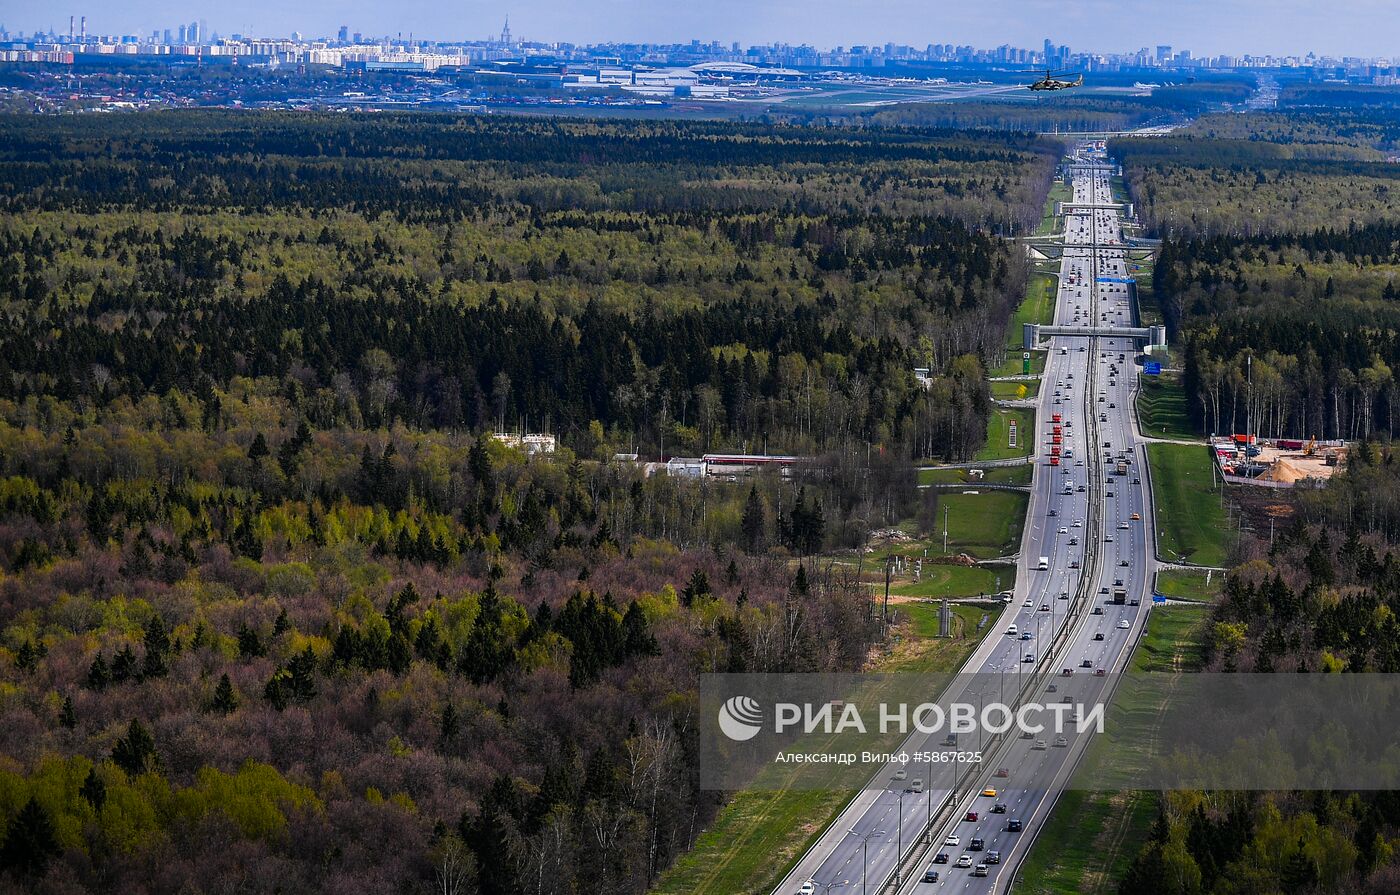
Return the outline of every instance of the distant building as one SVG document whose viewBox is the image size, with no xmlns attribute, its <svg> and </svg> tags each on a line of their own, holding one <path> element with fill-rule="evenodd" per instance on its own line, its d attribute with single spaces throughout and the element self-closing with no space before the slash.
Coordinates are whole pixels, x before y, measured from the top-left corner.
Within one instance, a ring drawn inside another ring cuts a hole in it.
<svg viewBox="0 0 1400 895">
<path fill-rule="evenodd" d="M 668 475 L 683 477 L 700 477 L 705 475 L 706 464 L 702 458 L 695 458 L 673 457 L 667 461 L 666 470 Z"/>
<path fill-rule="evenodd" d="M 556 437 L 552 435 L 535 433 L 529 434 L 501 433 L 494 433 L 491 437 L 496 441 L 509 447 L 523 449 L 528 455 L 545 454 L 554 454 L 557 444 Z"/>
</svg>

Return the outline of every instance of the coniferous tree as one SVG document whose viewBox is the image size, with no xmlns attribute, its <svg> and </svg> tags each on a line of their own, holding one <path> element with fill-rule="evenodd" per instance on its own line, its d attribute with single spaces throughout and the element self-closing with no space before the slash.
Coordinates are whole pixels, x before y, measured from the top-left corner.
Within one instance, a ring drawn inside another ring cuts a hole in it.
<svg viewBox="0 0 1400 895">
<path fill-rule="evenodd" d="M 59 721 L 60 725 L 66 729 L 71 730 L 75 728 L 77 723 L 74 705 L 71 696 L 65 695 L 60 712 Z"/>
<path fill-rule="evenodd" d="M 20 878 L 31 878 L 43 875 L 49 862 L 61 853 L 52 823 L 47 812 L 38 802 L 36 797 L 31 796 L 15 817 L 9 823 L 3 844 L 0 848 L 0 866 L 11 871 Z"/>
<path fill-rule="evenodd" d="M 90 803 L 95 811 L 101 810 L 106 800 L 106 785 L 94 765 L 89 771 L 79 791 L 79 795 Z"/>
<path fill-rule="evenodd" d="M 115 656 L 112 664 L 111 679 L 115 684 L 139 679 L 138 664 L 134 652 L 128 643 L 122 647 Z"/>
<path fill-rule="evenodd" d="M 126 735 L 119 740 L 114 747 L 111 756 L 114 763 L 133 778 L 155 768 L 157 761 L 154 740 L 150 733 L 140 721 L 133 719 L 130 724 Z"/>
<path fill-rule="evenodd" d="M 761 552 L 764 548 L 766 539 L 763 501 L 757 491 L 756 484 L 750 488 L 741 520 L 741 527 L 744 550 L 751 554 Z"/>
<path fill-rule="evenodd" d="M 85 684 L 88 689 L 99 691 L 103 690 L 111 681 L 111 675 L 106 661 L 100 651 L 91 663 Z"/>
<path fill-rule="evenodd" d="M 166 654 L 170 648 L 170 641 L 163 622 L 159 615 L 154 615 L 145 630 L 144 641 L 145 652 L 142 673 L 144 677 L 151 678 L 164 677 L 168 672 L 168 668 Z"/>
<path fill-rule="evenodd" d="M 217 685 L 210 705 L 211 711 L 226 715 L 231 713 L 237 709 L 239 703 L 229 677 L 226 673 L 221 675 L 220 681 Z"/>
</svg>

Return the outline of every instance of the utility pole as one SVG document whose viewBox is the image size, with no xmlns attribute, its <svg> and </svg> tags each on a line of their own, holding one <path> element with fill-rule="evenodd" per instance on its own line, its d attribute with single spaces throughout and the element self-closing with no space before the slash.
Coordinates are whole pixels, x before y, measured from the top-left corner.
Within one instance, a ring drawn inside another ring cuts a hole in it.
<svg viewBox="0 0 1400 895">
<path fill-rule="evenodd" d="M 943 553 L 946 555 L 948 551 L 948 528 L 949 508 L 945 503 L 943 539 Z"/>
<path fill-rule="evenodd" d="M 882 639 L 887 636 L 888 624 L 888 605 L 891 580 L 892 566 L 892 558 L 887 558 L 885 565 L 885 578 L 884 595 L 882 613 Z"/>
</svg>

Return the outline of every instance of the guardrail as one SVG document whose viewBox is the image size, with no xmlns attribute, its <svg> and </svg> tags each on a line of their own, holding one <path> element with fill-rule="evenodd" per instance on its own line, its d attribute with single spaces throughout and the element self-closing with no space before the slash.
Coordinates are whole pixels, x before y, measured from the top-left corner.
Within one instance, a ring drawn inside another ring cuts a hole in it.
<svg viewBox="0 0 1400 895">
<path fill-rule="evenodd" d="M 1052 675 L 1053 660 L 1059 651 L 1068 644 L 1077 625 L 1082 622 L 1084 609 L 1091 598 L 1101 559 L 1099 553 L 1102 538 L 1100 506 L 1094 495 L 1102 488 L 1102 463 L 1098 437 L 1097 417 L 1093 413 L 1097 379 L 1090 373 L 1081 399 L 1093 445 L 1086 459 L 1088 507 L 1086 533 L 1095 532 L 1092 538 L 1087 537 L 1076 590 L 1067 607 L 1064 623 L 1052 637 L 1049 649 L 1039 656 L 1032 671 L 1014 697 L 1018 707 L 1029 693 Z M 880 883 L 876 890 L 881 895 L 892 885 L 897 889 L 907 878 L 903 872 L 911 865 L 916 866 L 936 846 L 935 823 L 930 821 L 906 854 L 897 856 L 895 867 Z M 998 734 L 989 737 L 993 767 L 1010 746 L 1011 741 Z M 945 803 L 955 802 L 958 785 L 967 793 L 966 781 L 982 768 L 973 764 L 958 780 Z M 1097 293 L 1096 287 L 1092 292 L 1096 311 Z M 940 811 L 937 824 L 946 823 Z M 1091 345 L 1096 345 L 1096 337 L 1091 337 Z M 1097 256 L 1093 256 L 1092 263 L 1097 265 Z"/>
</svg>

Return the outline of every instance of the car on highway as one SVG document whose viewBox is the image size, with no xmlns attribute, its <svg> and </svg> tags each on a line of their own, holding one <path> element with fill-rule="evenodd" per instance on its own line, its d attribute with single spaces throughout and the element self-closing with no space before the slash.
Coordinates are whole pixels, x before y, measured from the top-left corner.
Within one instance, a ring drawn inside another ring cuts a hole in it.
<svg viewBox="0 0 1400 895">
<path fill-rule="evenodd" d="M 1048 603 L 1044 603 L 1039 607 L 1039 611 L 1043 612 L 1050 611 L 1050 606 Z"/>
<path fill-rule="evenodd" d="M 1058 686 L 1054 683 L 1050 683 L 1045 690 L 1049 693 L 1054 693 L 1058 692 Z"/>
<path fill-rule="evenodd" d="M 973 838 L 970 840 L 969 849 L 971 851 L 983 851 L 985 844 L 984 839 L 980 838 Z"/>
<path fill-rule="evenodd" d="M 996 814 L 1005 814 L 1007 810 L 1007 806 L 1003 803 L 995 803 L 991 809 L 991 813 Z"/>
<path fill-rule="evenodd" d="M 1101 677 L 1106 676 L 1106 670 L 1102 668 L 1098 668 L 1095 672 L 1095 676 Z"/>
<path fill-rule="evenodd" d="M 982 796 L 987 797 L 995 797 L 998 795 L 998 791 L 994 788 L 989 787 L 984 789 L 981 793 Z"/>
<path fill-rule="evenodd" d="M 974 823 L 978 821 L 980 815 L 975 811 L 969 811 L 965 813 L 964 822 L 970 822 Z"/>
<path fill-rule="evenodd" d="M 1121 629 L 1125 629 L 1125 630 L 1130 628 L 1130 624 L 1127 619 L 1123 619 L 1118 622 L 1117 628 Z"/>
<path fill-rule="evenodd" d="M 1020 640 L 1024 641 L 1028 641 L 1032 639 L 1032 634 L 1028 631 L 1024 631 L 1020 636 Z"/>
<path fill-rule="evenodd" d="M 1105 640 L 1103 632 L 1095 632 L 1093 639 L 1095 641 L 1101 641 Z"/>
<path fill-rule="evenodd" d="M 1095 607 L 1092 611 L 1091 615 L 1100 615 L 1100 616 L 1104 614 L 1102 607 Z"/>
<path fill-rule="evenodd" d="M 956 835 L 950 835 L 945 838 L 944 845 L 946 847 L 960 847 L 961 843 L 960 837 Z"/>
<path fill-rule="evenodd" d="M 1130 519 L 1134 521 L 1140 521 L 1141 517 L 1139 513 L 1135 512 L 1130 515 Z"/>
<path fill-rule="evenodd" d="M 891 779 L 901 781 L 906 779 L 908 773 L 906 769 L 898 769 L 892 774 Z"/>
<path fill-rule="evenodd" d="M 1022 663 L 1034 663 L 1035 659 L 1034 655 L 1030 653 L 1026 653 L 1022 659 Z"/>
<path fill-rule="evenodd" d="M 1080 668 L 1092 668 L 1093 664 L 1091 660 L 1087 659 L 1082 660 L 1080 664 Z"/>
<path fill-rule="evenodd" d="M 986 877 L 988 874 L 988 869 L 986 863 L 979 863 L 975 865 L 970 876 L 979 877 Z"/>
<path fill-rule="evenodd" d="M 950 858 L 947 852 L 939 852 L 933 859 L 933 864 L 945 864 L 949 863 Z"/>
<path fill-rule="evenodd" d="M 1000 852 L 995 850 L 986 852 L 984 858 L 985 864 L 1000 864 L 1001 858 Z"/>
<path fill-rule="evenodd" d="M 961 868 L 967 868 L 973 866 L 973 861 L 971 855 L 967 854 L 962 854 L 957 860 L 954 866 Z"/>
<path fill-rule="evenodd" d="M 1009 778 L 1009 769 L 1004 767 L 999 767 L 994 773 L 993 777 L 1002 778 Z"/>
<path fill-rule="evenodd" d="M 815 895 L 816 885 L 814 881 L 808 879 L 798 890 L 798 895 Z"/>
<path fill-rule="evenodd" d="M 1046 741 L 1042 739 L 1037 739 L 1031 748 L 1035 751 L 1045 751 L 1047 748 Z"/>
<path fill-rule="evenodd" d="M 1063 526 L 1058 528 L 1057 534 L 1068 534 L 1068 528 Z"/>
<path fill-rule="evenodd" d="M 1021 820 L 1015 819 L 1009 819 L 1006 828 L 1006 832 L 1021 832 L 1023 829 L 1023 824 Z"/>
<path fill-rule="evenodd" d="M 1066 737 L 1062 735 L 1055 737 L 1054 746 L 1063 748 L 1068 746 L 1068 741 Z"/>
<path fill-rule="evenodd" d="M 928 883 L 937 883 L 940 879 L 939 871 L 930 866 L 929 868 L 926 868 L 923 878 L 923 882 Z"/>
</svg>

